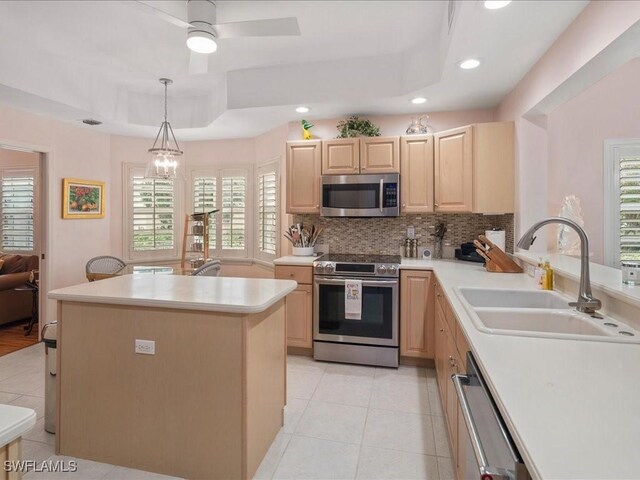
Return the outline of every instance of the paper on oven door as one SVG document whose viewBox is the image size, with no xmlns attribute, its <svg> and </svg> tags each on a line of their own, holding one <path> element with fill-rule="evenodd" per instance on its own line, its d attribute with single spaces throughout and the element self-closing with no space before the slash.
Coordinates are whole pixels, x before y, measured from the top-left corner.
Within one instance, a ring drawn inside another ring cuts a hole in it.
<svg viewBox="0 0 640 480">
<path fill-rule="evenodd" d="M 345 319 L 357 320 L 361 320 L 362 306 L 362 280 L 345 280 Z"/>
</svg>

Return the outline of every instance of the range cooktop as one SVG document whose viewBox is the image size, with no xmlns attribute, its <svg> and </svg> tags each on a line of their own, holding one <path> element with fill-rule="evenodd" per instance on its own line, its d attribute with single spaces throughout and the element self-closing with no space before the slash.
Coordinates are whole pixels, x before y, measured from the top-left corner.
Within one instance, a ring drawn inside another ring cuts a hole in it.
<svg viewBox="0 0 640 480">
<path fill-rule="evenodd" d="M 351 254 L 329 253 L 317 259 L 317 261 L 327 262 L 344 263 L 373 264 L 394 264 L 399 265 L 401 262 L 401 255 L 387 255 L 365 254 Z"/>
<path fill-rule="evenodd" d="M 313 266 L 315 274 L 351 276 L 355 275 L 371 277 L 398 277 L 401 260 L 400 255 L 348 254 L 326 254 L 313 262 Z"/>
</svg>

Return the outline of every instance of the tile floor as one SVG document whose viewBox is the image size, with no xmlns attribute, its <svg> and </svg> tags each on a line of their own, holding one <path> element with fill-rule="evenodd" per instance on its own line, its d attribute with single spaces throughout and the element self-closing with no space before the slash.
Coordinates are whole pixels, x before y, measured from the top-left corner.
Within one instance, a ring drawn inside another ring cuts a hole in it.
<svg viewBox="0 0 640 480">
<path fill-rule="evenodd" d="M 315 362 L 308 357 L 288 356 L 288 404 L 285 410 L 285 423 L 255 475 L 256 479 L 407 479 L 449 480 L 454 477 L 445 424 L 438 394 L 434 370 L 411 367 L 392 369 Z M 23 438 L 23 458 L 31 460 L 72 460 L 68 457 L 56 457 L 53 452 L 54 436 L 44 431 L 44 346 L 40 344 L 0 357 L 0 402 L 30 407 L 37 411 L 37 426 Z M 27 473 L 24 480 L 61 478 L 74 479 L 167 479 L 171 477 L 79 459 L 76 473 Z"/>
</svg>

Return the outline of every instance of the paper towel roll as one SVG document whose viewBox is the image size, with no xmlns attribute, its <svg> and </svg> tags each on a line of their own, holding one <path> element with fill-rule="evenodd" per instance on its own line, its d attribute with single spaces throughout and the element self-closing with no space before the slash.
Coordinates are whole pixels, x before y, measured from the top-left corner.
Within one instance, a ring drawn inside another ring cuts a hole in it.
<svg viewBox="0 0 640 480">
<path fill-rule="evenodd" d="M 498 247 L 504 251 L 506 251 L 505 230 L 485 230 L 485 237 L 494 244 Z"/>
</svg>

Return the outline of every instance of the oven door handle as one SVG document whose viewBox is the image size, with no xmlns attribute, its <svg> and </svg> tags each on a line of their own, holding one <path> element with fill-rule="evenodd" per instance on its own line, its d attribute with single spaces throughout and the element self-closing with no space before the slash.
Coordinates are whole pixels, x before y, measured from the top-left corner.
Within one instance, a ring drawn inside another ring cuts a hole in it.
<svg viewBox="0 0 640 480">
<path fill-rule="evenodd" d="M 470 437 L 471 444 L 479 471 L 482 480 L 508 480 L 508 478 L 500 473 L 491 470 L 486 457 L 475 422 L 472 415 L 468 400 L 463 388 L 463 383 L 469 383 L 469 377 L 465 375 L 457 374 L 451 376 L 459 402 L 464 420 Z"/>
<path fill-rule="evenodd" d="M 335 278 L 319 277 L 315 276 L 314 283 L 321 285 L 324 284 L 330 285 L 345 284 L 346 281 L 352 277 Z M 362 286 L 398 286 L 398 280 L 366 280 L 362 279 Z"/>
</svg>

